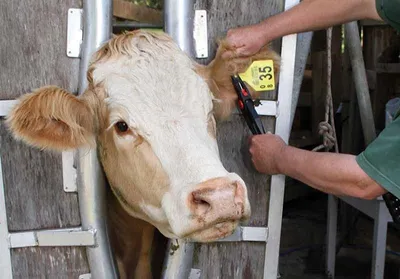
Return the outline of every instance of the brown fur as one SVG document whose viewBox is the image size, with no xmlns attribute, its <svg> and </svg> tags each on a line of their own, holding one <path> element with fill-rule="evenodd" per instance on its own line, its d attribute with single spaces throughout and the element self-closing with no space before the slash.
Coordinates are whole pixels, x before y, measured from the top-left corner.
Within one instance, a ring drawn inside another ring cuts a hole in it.
<svg viewBox="0 0 400 279">
<path fill-rule="evenodd" d="M 141 198 L 145 198 L 149 205 L 160 206 L 156 201 L 148 197 L 149 192 L 154 196 L 162 195 L 163 184 L 168 183 L 168 179 L 158 159 L 147 142 L 143 140 L 133 143 L 129 146 L 115 146 L 113 139 L 114 129 L 107 130 L 108 120 L 108 110 L 104 100 L 108 96 L 103 84 L 94 82 L 93 73 L 98 63 L 104 63 L 121 55 L 131 55 L 132 40 L 136 35 L 148 40 L 151 36 L 166 42 L 170 42 L 170 38 L 166 35 L 140 32 L 136 31 L 117 36 L 112 39 L 95 53 L 87 74 L 89 85 L 85 93 L 81 97 L 76 97 L 66 90 L 53 86 L 43 87 L 22 97 L 7 118 L 7 124 L 15 136 L 34 146 L 45 149 L 62 150 L 76 148 L 85 145 L 97 146 L 109 181 L 112 185 L 115 196 L 109 197 L 109 216 L 111 228 L 110 235 L 122 278 L 151 278 L 150 261 L 150 251 L 153 235 L 154 227 L 143 221 L 133 218 L 129 214 L 138 208 L 138 203 Z M 222 42 L 217 52 L 216 58 L 207 66 L 198 65 L 196 70 L 207 82 L 211 91 L 217 100 L 215 113 L 220 118 L 225 118 L 230 114 L 236 99 L 236 94 L 231 83 L 230 76 L 243 71 L 255 60 L 268 58 L 275 61 L 275 74 L 279 69 L 279 57 L 267 47 L 253 57 L 224 60 L 221 55 L 226 49 L 226 44 Z M 215 136 L 215 123 L 211 116 L 208 128 L 209 133 Z M 133 185 L 145 183 L 149 186 L 145 189 L 138 189 Z M 123 169 L 131 175 L 124 173 L 124 179 L 117 173 Z M 135 151 L 135 156 L 129 156 L 128 150 Z M 120 162 L 115 162 L 115 158 L 119 158 Z"/>
<path fill-rule="evenodd" d="M 54 86 L 47 86 L 37 90 L 20 98 L 19 102 L 7 118 L 7 124 L 15 136 L 34 146 L 47 149 L 62 150 L 76 148 L 82 145 L 90 144 L 94 145 L 93 113 L 91 107 L 86 103 L 65 90 Z"/>
<path fill-rule="evenodd" d="M 255 55 L 250 57 L 246 57 L 223 59 L 222 54 L 229 48 L 225 40 L 220 42 L 216 55 L 216 56 L 212 62 L 206 66 L 199 65 L 197 71 L 205 79 L 216 99 L 214 112 L 217 118 L 222 120 L 227 118 L 231 114 L 232 110 L 235 106 L 235 101 L 238 99 L 231 80 L 231 76 L 245 71 L 250 66 L 253 61 L 268 59 L 274 60 L 274 73 L 277 78 L 279 74 L 280 64 L 280 56 L 268 46 L 266 46 L 260 50 L 260 52 Z M 258 96 L 256 93 L 249 85 L 248 87 L 254 97 Z"/>
<path fill-rule="evenodd" d="M 151 259 L 151 251 L 154 231 L 154 227 L 148 223 L 130 216 L 123 208 L 120 203 L 113 195 L 109 195 L 108 200 L 108 210 L 110 234 L 110 239 L 115 255 L 121 279 L 131 279 L 135 278 L 146 279 L 152 279 L 152 274 L 150 265 Z"/>
</svg>

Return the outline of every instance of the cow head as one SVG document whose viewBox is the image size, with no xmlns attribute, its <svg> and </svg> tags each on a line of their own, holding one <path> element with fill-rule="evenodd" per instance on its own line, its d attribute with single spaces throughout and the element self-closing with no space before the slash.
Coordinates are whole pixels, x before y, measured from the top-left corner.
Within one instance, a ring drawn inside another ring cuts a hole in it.
<svg viewBox="0 0 400 279">
<path fill-rule="evenodd" d="M 197 241 L 210 241 L 229 235 L 236 227 L 238 222 L 249 217 L 250 209 L 245 183 L 237 174 L 228 172 L 220 161 L 216 138 L 215 113 L 221 116 L 227 116 L 234 105 L 235 95 L 229 76 L 248 67 L 253 58 L 222 60 L 223 43 L 214 61 L 209 66 L 200 66 L 183 53 L 168 35 L 140 31 L 119 35 L 108 42 L 94 54 L 88 73 L 89 86 L 83 95 L 78 97 L 58 87 L 44 87 L 22 97 L 9 115 L 7 121 L 14 135 L 32 145 L 45 149 L 61 150 L 78 148 L 87 145 L 97 148 L 104 170 L 112 190 L 118 200 L 129 214 L 153 224 L 168 238 L 186 238 Z M 258 55 L 276 59 L 276 54 L 267 50 Z"/>
</svg>

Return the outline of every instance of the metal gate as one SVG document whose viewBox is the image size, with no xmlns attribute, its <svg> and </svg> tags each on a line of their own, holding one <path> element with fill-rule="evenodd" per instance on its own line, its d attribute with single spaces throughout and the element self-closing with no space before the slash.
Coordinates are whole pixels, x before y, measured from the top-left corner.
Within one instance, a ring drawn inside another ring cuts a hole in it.
<svg viewBox="0 0 400 279">
<path fill-rule="evenodd" d="M 73 155 L 65 152 L 62 156 L 37 151 L 13 140 L 2 123 L 0 129 L 1 141 L 2 175 L 0 182 L 0 269 L 4 278 L 30 278 L 34 277 L 75 278 L 79 277 L 112 278 L 118 277 L 107 236 L 105 204 L 105 181 L 95 150 L 78 150 L 75 170 Z M 69 8 L 78 8 L 79 1 L 71 0 L 61 2 L 40 0 L 34 3 L 24 0 L 17 3 L 0 3 L 0 21 L 5 28 L 0 31 L 5 39 L 0 41 L 0 54 L 6 74 L 0 76 L 0 99 L 11 100 L 44 84 L 56 84 L 80 95 L 86 88 L 86 71 L 91 55 L 102 43 L 110 38 L 112 25 L 112 0 L 84 0 L 82 10 L 69 10 Z M 218 139 L 222 159 L 226 168 L 241 175 L 249 186 L 249 195 L 253 213 L 248 227 L 242 227 L 231 237 L 221 242 L 210 244 L 180 243 L 180 247 L 173 256 L 167 256 L 164 278 L 188 278 L 190 271 L 200 270 L 202 278 L 275 278 L 277 273 L 284 177 L 259 175 L 251 167 L 244 147 L 248 135 L 246 125 L 237 113 L 230 121 L 219 125 Z M 188 1 L 180 0 L 165 0 L 165 29 L 189 55 L 195 56 L 193 40 L 194 10 L 202 10 L 207 14 L 209 58 L 198 59 L 198 63 L 208 63 L 215 54 L 217 39 L 223 37 L 229 28 L 257 22 L 284 9 L 283 0 L 266 1 L 260 0 L 229 1 L 205 0 Z M 284 120 L 287 126 L 284 130 L 276 129 L 284 138 L 288 137 L 301 80 L 297 78 L 292 89 L 297 35 L 284 37 L 282 55 L 288 63 L 282 69 L 279 92 L 294 92 L 293 103 L 290 95 L 280 107 L 289 112 Z M 67 13 L 80 16 L 83 22 L 77 26 L 83 31 L 80 59 L 68 58 L 65 54 L 72 55 L 67 50 Z M 311 37 L 307 35 L 301 55 L 297 54 L 296 74 L 302 75 Z M 264 116 L 264 126 L 271 131 L 275 131 L 275 115 Z M 11 102 L 1 102 L 0 115 L 4 116 Z M 263 93 L 262 98 L 276 100 L 276 91 Z M 278 51 L 282 42 L 274 42 L 274 48 Z M 287 8 L 299 1 L 286 1 Z M 67 178 L 76 173 L 77 182 Z M 271 180 L 275 181 L 271 188 Z"/>
</svg>

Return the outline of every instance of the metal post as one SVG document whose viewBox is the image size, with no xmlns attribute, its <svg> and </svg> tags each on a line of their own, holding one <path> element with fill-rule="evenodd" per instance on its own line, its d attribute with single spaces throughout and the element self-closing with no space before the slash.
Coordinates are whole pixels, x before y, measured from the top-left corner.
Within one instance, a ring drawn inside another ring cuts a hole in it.
<svg viewBox="0 0 400 279">
<path fill-rule="evenodd" d="M 282 66 L 279 77 L 278 100 L 280 113 L 276 120 L 276 126 L 275 133 L 281 137 L 286 142 L 288 142 L 291 128 L 290 128 L 293 93 L 295 61 L 296 56 L 297 34 L 294 34 L 283 37 L 281 54 Z M 268 279 L 277 278 L 278 274 L 279 254 L 283 206 L 285 179 L 285 175 L 273 175 L 271 178 L 270 201 L 269 205 L 268 222 L 269 234 L 268 241 L 266 245 L 266 251 L 264 267 L 264 279 Z M 299 0 L 286 0 L 284 9 L 287 10 L 299 3 Z"/>
<path fill-rule="evenodd" d="M 292 127 L 297 106 L 299 96 L 301 88 L 307 61 L 311 45 L 313 35 L 313 31 L 298 34 L 297 38 L 296 57 L 293 89 L 292 102 L 291 114 L 290 123 L 290 127 Z"/>
<path fill-rule="evenodd" d="M 386 206 L 384 202 L 378 202 L 377 208 L 376 217 L 374 221 L 373 249 L 372 258 L 372 264 L 371 279 L 384 279 L 385 259 L 386 253 L 387 227 L 388 225 L 386 216 L 387 212 Z"/>
<path fill-rule="evenodd" d="M 98 159 L 96 150 L 80 149 L 78 152 L 78 186 L 79 204 L 83 230 L 94 230 L 96 235 L 96 247 L 87 247 L 87 252 L 92 278 L 99 279 L 106 279 L 119 278 L 112 255 L 107 232 L 106 191 L 106 187 L 104 175 Z M 86 74 L 92 54 L 106 41 L 110 39 L 112 26 L 112 0 L 85 0 L 83 3 L 83 13 L 84 23 L 83 30 L 84 34 L 82 47 L 80 71 L 79 90 L 79 94 L 83 93 L 87 87 L 87 83 Z"/>
<path fill-rule="evenodd" d="M 326 268 L 327 276 L 330 278 L 335 278 L 335 273 L 336 251 L 337 227 L 338 205 L 338 198 L 332 195 L 328 195 L 328 216 L 327 237 Z"/>
<path fill-rule="evenodd" d="M 172 278 L 177 279 L 185 279 L 189 278 L 190 273 L 192 265 L 193 256 L 194 250 L 194 243 L 189 243 L 183 240 L 170 240 L 168 244 L 168 248 L 166 252 L 165 262 L 162 276 L 161 279 L 168 279 Z"/>
<path fill-rule="evenodd" d="M 349 52 L 351 63 L 354 81 L 356 90 L 364 136 L 366 144 L 367 145 L 373 141 L 376 137 L 376 134 L 374 120 L 371 103 L 364 61 L 362 52 L 360 39 L 358 26 L 356 22 L 352 22 L 345 25 L 345 36 Z"/>
<path fill-rule="evenodd" d="M 5 279 L 9 279 L 13 278 L 12 273 L 12 268 L 11 255 L 8 240 L 8 234 L 9 234 L 8 230 L 7 219 L 5 199 L 4 185 L 2 168 L 1 161 L 0 157 L 0 269 L 1 277 Z"/>
<path fill-rule="evenodd" d="M 169 34 L 178 44 L 181 49 L 194 58 L 193 26 L 194 28 L 194 0 L 164 0 L 164 24 L 165 32 Z"/>
<path fill-rule="evenodd" d="M 194 57 L 193 29 L 194 21 L 194 0 L 164 0 L 164 26 L 165 32 L 169 34 L 183 51 L 185 51 L 189 56 Z M 172 278 L 177 279 L 188 279 L 192 264 L 194 244 L 180 240 L 170 240 L 168 246 L 166 260 L 165 258 L 164 271 L 162 277 L 166 279 Z M 173 255 L 169 254 L 172 252 L 171 248 L 178 243 L 179 247 L 176 251 L 173 251 Z"/>
</svg>

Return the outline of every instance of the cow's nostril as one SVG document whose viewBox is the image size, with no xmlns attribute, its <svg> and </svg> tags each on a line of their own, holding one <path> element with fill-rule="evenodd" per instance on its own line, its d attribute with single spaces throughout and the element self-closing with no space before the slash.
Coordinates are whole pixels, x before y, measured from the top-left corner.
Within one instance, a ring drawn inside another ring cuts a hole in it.
<svg viewBox="0 0 400 279">
<path fill-rule="evenodd" d="M 242 184 L 236 181 L 232 184 L 235 186 L 235 193 L 234 200 L 236 205 L 238 205 L 243 206 L 245 197 L 245 192 L 244 188 Z"/>
<path fill-rule="evenodd" d="M 192 199 L 191 201 L 197 215 L 202 215 L 206 213 L 210 210 L 211 206 L 210 203 L 205 200 L 198 192 L 194 192 L 193 194 L 192 192 Z"/>
</svg>

